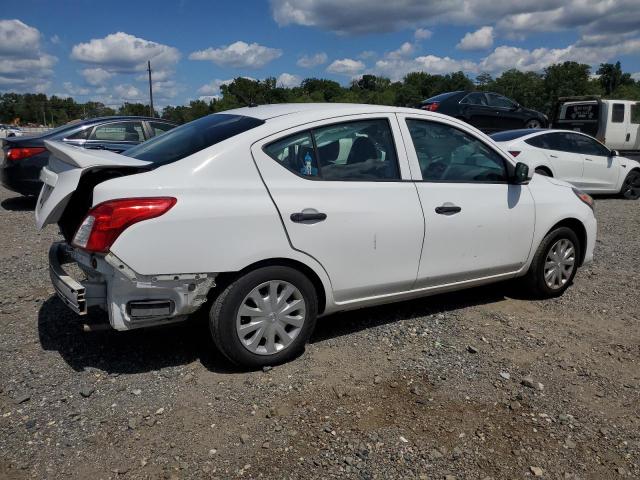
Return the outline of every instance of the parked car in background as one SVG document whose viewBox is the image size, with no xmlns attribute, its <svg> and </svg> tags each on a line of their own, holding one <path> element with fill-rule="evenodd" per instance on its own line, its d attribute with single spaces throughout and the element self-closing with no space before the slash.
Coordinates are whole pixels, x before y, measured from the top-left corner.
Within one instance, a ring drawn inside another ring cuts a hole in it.
<svg viewBox="0 0 640 480">
<path fill-rule="evenodd" d="M 0 138 L 14 137 L 23 136 L 24 134 L 23 130 L 19 127 L 12 125 L 8 125 L 0 124 Z"/>
<path fill-rule="evenodd" d="M 587 97 L 561 97 L 558 102 L 553 120 L 553 127 L 583 132 L 594 137 L 611 149 L 617 150 L 622 154 L 640 155 L 640 102 L 627 100 L 609 100 L 591 96 Z"/>
<path fill-rule="evenodd" d="M 34 212 L 38 227 L 58 223 L 65 240 L 52 245 L 49 255 L 51 279 L 63 302 L 82 316 L 92 305 L 107 309 L 112 327 L 121 330 L 180 321 L 206 304 L 209 309 L 210 329 L 217 348 L 233 362 L 254 368 L 290 360 L 302 350 L 313 330 L 317 316 L 521 277 L 531 293 L 545 298 L 561 295 L 570 285 L 578 267 L 591 261 L 597 232 L 591 197 L 560 180 L 529 175 L 527 165 L 517 162 L 480 131 L 452 117 L 407 108 L 346 104 L 282 104 L 242 108 L 200 118 L 120 154 L 75 148 L 56 141 L 45 142 L 52 155 L 42 175 L 45 182 Z M 87 280 L 75 280 L 64 271 L 65 263 L 78 263 Z"/>
<path fill-rule="evenodd" d="M 490 136 L 495 141 L 519 161 L 524 162 L 537 173 L 547 176 L 558 178 L 569 182 L 587 193 L 612 194 L 620 194 L 629 199 L 640 199 L 640 162 L 620 156 L 616 150 L 612 150 L 593 138 L 581 132 L 554 129 L 544 130 L 523 129 L 497 133 Z"/>
<path fill-rule="evenodd" d="M 115 116 L 92 119 L 62 126 L 37 136 L 14 137 L 2 139 L 0 158 L 0 182 L 8 189 L 23 195 L 37 195 L 41 189 L 40 170 L 48 162 L 49 154 L 44 145 L 45 140 L 59 141 L 85 149 L 108 150 L 115 152 L 121 152 L 148 139 L 174 128 L 177 124 L 163 119 L 142 117 Z"/>
<path fill-rule="evenodd" d="M 487 133 L 520 128 L 546 128 L 548 124 L 548 118 L 542 113 L 522 107 L 517 102 L 497 93 L 487 92 L 455 91 L 440 94 L 423 101 L 417 108 L 424 110 L 445 114 L 462 120 Z"/>
</svg>

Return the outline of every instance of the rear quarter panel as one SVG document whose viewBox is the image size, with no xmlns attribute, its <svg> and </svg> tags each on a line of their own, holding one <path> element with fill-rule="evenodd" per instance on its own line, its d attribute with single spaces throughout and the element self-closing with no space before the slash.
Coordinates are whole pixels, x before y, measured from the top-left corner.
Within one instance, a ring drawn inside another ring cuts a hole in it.
<svg viewBox="0 0 640 480">
<path fill-rule="evenodd" d="M 94 205 L 110 199 L 135 197 L 170 196 L 177 198 L 177 204 L 163 216 L 136 224 L 125 230 L 112 246 L 111 251 L 136 272 L 145 275 L 188 273 L 213 273 L 238 271 L 258 261 L 276 258 L 285 258 L 302 262 L 313 270 L 324 283 L 327 300 L 331 301 L 329 280 L 321 265 L 310 257 L 295 250 L 291 247 L 277 211 L 259 175 L 251 156 L 249 142 L 222 142 L 178 162 L 144 173 L 110 180 L 97 186 L 94 191 Z"/>
</svg>

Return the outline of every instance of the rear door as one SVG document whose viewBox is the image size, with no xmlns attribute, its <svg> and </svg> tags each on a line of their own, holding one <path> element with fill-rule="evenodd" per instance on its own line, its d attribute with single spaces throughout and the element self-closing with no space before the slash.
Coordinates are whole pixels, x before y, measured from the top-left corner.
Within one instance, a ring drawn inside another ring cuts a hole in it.
<svg viewBox="0 0 640 480">
<path fill-rule="evenodd" d="M 411 289 L 416 279 L 424 231 L 424 220 L 415 186 L 411 181 L 405 152 L 395 116 L 391 114 L 370 114 L 331 119 L 282 132 L 254 144 L 251 149 L 254 159 L 279 212 L 293 248 L 305 252 L 320 262 L 328 273 L 337 303 L 370 296 L 394 293 Z"/>
<path fill-rule="evenodd" d="M 554 132 L 534 137 L 537 146 L 543 150 L 549 161 L 553 169 L 554 176 L 578 186 L 582 185 L 583 179 L 584 161 L 584 155 L 579 151 L 573 139 L 574 134 L 567 132 Z"/>
<path fill-rule="evenodd" d="M 493 108 L 489 106 L 486 94 L 481 92 L 472 92 L 463 98 L 460 103 L 461 112 L 470 124 L 483 131 L 491 131 L 495 128 L 495 124 L 497 117 L 497 112 Z"/>
</svg>

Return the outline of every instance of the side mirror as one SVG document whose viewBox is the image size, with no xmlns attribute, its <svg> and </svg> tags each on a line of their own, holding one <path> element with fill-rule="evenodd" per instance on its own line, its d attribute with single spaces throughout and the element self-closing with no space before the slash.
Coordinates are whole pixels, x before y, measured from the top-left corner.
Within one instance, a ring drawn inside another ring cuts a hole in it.
<svg viewBox="0 0 640 480">
<path fill-rule="evenodd" d="M 611 150 L 611 155 L 612 157 L 619 156 L 620 154 L 618 150 Z"/>
<path fill-rule="evenodd" d="M 517 162 L 515 168 L 512 183 L 520 185 L 528 183 L 532 179 L 529 175 L 529 166 L 522 162 Z"/>
</svg>

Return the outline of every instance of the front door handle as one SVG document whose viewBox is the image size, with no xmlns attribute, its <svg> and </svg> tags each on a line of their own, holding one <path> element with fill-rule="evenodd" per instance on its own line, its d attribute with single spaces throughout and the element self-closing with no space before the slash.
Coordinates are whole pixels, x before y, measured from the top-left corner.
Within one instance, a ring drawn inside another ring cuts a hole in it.
<svg viewBox="0 0 640 480">
<path fill-rule="evenodd" d="M 592 162 L 593 160 L 593 159 L 585 157 L 585 160 L 588 161 Z"/>
<path fill-rule="evenodd" d="M 435 212 L 438 214 L 447 215 L 453 215 L 458 213 L 461 211 L 461 207 L 453 205 L 443 205 L 435 208 Z"/>
<path fill-rule="evenodd" d="M 326 213 L 314 212 L 298 212 L 290 215 L 290 219 L 294 222 L 299 223 L 307 221 L 324 221 L 327 217 Z"/>
<path fill-rule="evenodd" d="M 555 155 L 552 154 L 548 155 L 552 158 L 557 158 L 555 159 L 559 158 Z"/>
<path fill-rule="evenodd" d="M 627 142 L 630 141 L 630 133 L 627 133 L 626 136 L 626 140 Z"/>
</svg>

